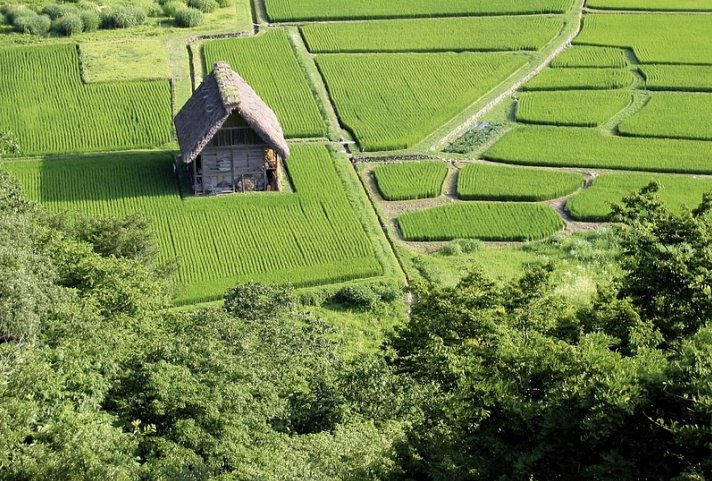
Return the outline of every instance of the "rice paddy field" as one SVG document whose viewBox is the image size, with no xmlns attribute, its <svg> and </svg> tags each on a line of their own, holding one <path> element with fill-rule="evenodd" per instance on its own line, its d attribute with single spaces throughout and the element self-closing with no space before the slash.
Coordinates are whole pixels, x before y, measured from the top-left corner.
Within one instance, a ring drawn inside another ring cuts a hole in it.
<svg viewBox="0 0 712 481">
<path fill-rule="evenodd" d="M 597 178 L 591 187 L 576 195 L 568 201 L 566 208 L 573 218 L 582 221 L 608 221 L 611 211 L 611 204 L 618 203 L 625 197 L 640 190 L 651 182 L 657 182 L 660 186 L 659 194 L 662 201 L 672 209 L 695 208 L 702 200 L 703 195 L 708 192 L 712 192 L 712 178 L 708 177 L 633 173 L 628 172 L 603 174 Z"/>
<path fill-rule="evenodd" d="M 478 202 L 472 203 L 447 205 L 401 215 L 397 220 L 404 239 L 411 241 L 444 241 L 462 238 L 474 238 L 489 241 L 518 241 L 542 239 L 551 235 L 563 228 L 564 224 L 560 216 L 552 208 L 540 204 L 518 203 Z"/>
<path fill-rule="evenodd" d="M 650 90 L 705 92 L 712 92 L 712 65 L 646 65 L 641 67 L 641 72 L 645 79 L 645 87 Z"/>
<path fill-rule="evenodd" d="M 14 133 L 25 155 L 119 150 L 162 146 L 172 141 L 171 102 L 171 90 L 168 80 L 117 82 L 86 84 L 81 81 L 77 45 L 63 44 L 43 47 L 0 48 L 0 131 L 10 131 Z"/>
<path fill-rule="evenodd" d="M 656 92 L 651 97 L 646 105 L 638 113 L 626 119 L 619 125 L 618 129 L 621 134 L 634 136 L 708 140 L 712 140 L 712 93 Z"/>
<path fill-rule="evenodd" d="M 578 68 L 569 68 L 563 69 L 551 68 L 545 70 L 531 81 L 524 85 L 522 89 L 526 91 L 549 90 L 555 91 L 566 90 L 602 90 L 626 88 L 631 86 L 635 82 L 635 77 L 630 70 L 622 69 Z"/>
<path fill-rule="evenodd" d="M 620 10 L 668 11 L 712 11 L 712 4 L 706 0 L 590 0 L 586 3 L 590 8 Z"/>
<path fill-rule="evenodd" d="M 381 20 L 361 22 L 314 23 L 305 25 L 300 29 L 310 51 L 316 53 L 410 52 L 461 51 L 497 51 L 538 50 L 555 37 L 562 28 L 563 21 L 560 16 L 514 16 Z"/>
<path fill-rule="evenodd" d="M 438 197 L 441 193 L 443 184 L 448 172 L 447 164 L 443 162 L 411 162 L 388 164 L 376 167 L 373 172 L 381 196 L 387 201 L 398 201 Z"/>
<path fill-rule="evenodd" d="M 441 126 L 504 80 L 526 63 L 526 56 L 513 53 L 417 53 L 378 54 L 318 55 L 316 60 L 342 124 L 354 134 L 361 148 L 367 151 L 396 150 L 410 147 Z"/>
<path fill-rule="evenodd" d="M 516 117 L 518 122 L 526 123 L 567 126 L 595 127 L 604 123 L 631 104 L 631 93 L 624 90 L 599 91 L 595 90 L 583 90 L 581 91 L 551 91 L 529 92 L 522 93 L 517 104 Z"/>
<path fill-rule="evenodd" d="M 217 60 L 227 61 L 233 69 L 245 79 L 274 111 L 281 123 L 286 136 L 290 138 L 325 137 L 326 133 L 326 126 L 315 97 L 304 72 L 298 61 L 288 36 L 284 30 L 271 30 L 263 34 L 253 37 L 217 40 L 205 42 L 203 46 L 204 64 L 207 72 Z"/>
<path fill-rule="evenodd" d="M 611 47 L 602 47 L 580 46 L 571 46 L 555 58 L 551 64 L 551 67 L 558 68 L 577 68 L 586 67 L 609 68 L 622 68 L 628 66 L 628 60 L 623 49 Z"/>
<path fill-rule="evenodd" d="M 134 153 L 91 155 L 64 159 L 11 161 L 3 164 L 20 182 L 26 195 L 54 211 L 71 210 L 98 216 L 119 216 L 140 212 L 152 222 L 164 260 L 176 258 L 180 267 L 177 280 L 180 290 L 176 303 L 186 304 L 219 299 L 225 290 L 236 283 L 251 280 L 270 282 L 288 282 L 298 286 L 308 286 L 381 275 L 384 269 L 375 252 L 373 241 L 366 232 L 345 191 L 344 185 L 336 170 L 339 159 L 334 159 L 325 147 L 316 145 L 293 146 L 288 168 L 297 193 L 262 193 L 202 198 L 188 197 L 181 201 L 172 169 L 172 157 L 166 153 Z"/>
<path fill-rule="evenodd" d="M 465 200 L 480 200 L 534 202 L 558 198 L 572 193 L 582 186 L 583 180 L 580 174 L 559 171 L 548 169 L 539 169 L 519 167 L 502 166 L 487 164 L 471 164 L 462 169 L 459 174 L 457 188 L 458 198 Z"/>
<path fill-rule="evenodd" d="M 386 2 L 375 2 L 371 0 L 353 0 L 346 2 L 339 0 L 265 0 L 265 7 L 270 20 L 274 22 L 331 20 L 340 19 L 348 20 L 359 19 L 428 17 L 447 16 L 496 15 L 520 14 L 563 13 L 572 6 L 574 0 L 501 0 L 494 2 L 490 0 L 451 0 L 445 1 L 419 0 L 390 0 Z"/>
</svg>

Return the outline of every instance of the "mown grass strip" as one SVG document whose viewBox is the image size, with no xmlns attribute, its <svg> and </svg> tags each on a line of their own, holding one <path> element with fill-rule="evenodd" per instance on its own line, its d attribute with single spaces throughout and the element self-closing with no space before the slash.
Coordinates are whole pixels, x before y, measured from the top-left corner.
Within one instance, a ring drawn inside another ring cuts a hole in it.
<svg viewBox="0 0 712 481">
<path fill-rule="evenodd" d="M 626 88 L 631 86 L 635 80 L 635 76 L 627 69 L 576 68 L 559 69 L 549 68 L 543 71 L 537 76 L 522 87 L 523 91 L 554 90 L 604 90 Z"/>
<path fill-rule="evenodd" d="M 558 34 L 563 24 L 563 19 L 559 16 L 506 16 L 502 17 L 480 17 L 425 19 L 381 20 L 360 22 L 321 23 L 304 25 L 301 30 L 310 51 L 317 53 L 413 52 L 462 51 L 499 51 L 538 50 Z"/>
<path fill-rule="evenodd" d="M 527 123 L 566 126 L 594 127 L 603 124 L 628 106 L 631 101 L 631 93 L 623 90 L 597 91 L 583 90 L 585 91 L 551 91 L 529 92 L 522 93 L 517 104 L 516 117 L 517 121 Z"/>
<path fill-rule="evenodd" d="M 519 203 L 479 202 L 466 204 L 453 204 L 405 214 L 398 217 L 398 223 L 404 238 L 409 241 L 446 241 L 461 238 L 475 238 L 488 241 L 520 241 L 540 239 L 551 235 L 562 228 L 564 224 L 559 215 L 547 205 Z"/>
<path fill-rule="evenodd" d="M 567 195 L 575 191 L 582 185 L 583 180 L 581 175 L 567 172 L 558 172 L 550 170 L 491 165 L 485 164 L 471 164 L 460 171 L 457 186 L 458 197 L 464 200 L 487 200 L 531 202 L 553 199 Z"/>
<path fill-rule="evenodd" d="M 651 171 L 678 173 L 712 173 L 712 142 L 701 141 L 626 137 L 605 135 L 595 129 L 568 127 L 559 127 L 526 125 L 518 127 L 508 134 L 484 154 L 485 159 L 523 165 L 539 165 L 544 166 L 598 168 Z"/>
<path fill-rule="evenodd" d="M 443 184 L 448 172 L 447 164 L 441 162 L 410 162 L 389 164 L 376 167 L 373 172 L 381 196 L 387 201 L 398 201 L 438 197 L 441 193 Z"/>
<path fill-rule="evenodd" d="M 659 192 L 662 201 L 669 207 L 673 209 L 681 209 L 685 207 L 694 208 L 702 201 L 703 193 L 712 192 L 712 178 L 674 175 L 629 173 L 619 174 L 605 174 L 598 177 L 591 187 L 581 192 L 568 201 L 566 209 L 574 219 L 582 221 L 610 221 L 611 207 L 612 203 L 620 203 L 623 198 L 641 189 L 653 181 L 657 182 L 661 188 Z"/>
<path fill-rule="evenodd" d="M 248 82 L 273 110 L 279 119 L 286 136 L 290 138 L 313 137 L 325 137 L 327 128 L 305 74 L 297 59 L 286 32 L 282 30 L 270 30 L 255 37 L 228 39 L 209 41 L 203 45 L 204 64 L 207 70 L 217 61 L 225 61 Z"/>
</svg>

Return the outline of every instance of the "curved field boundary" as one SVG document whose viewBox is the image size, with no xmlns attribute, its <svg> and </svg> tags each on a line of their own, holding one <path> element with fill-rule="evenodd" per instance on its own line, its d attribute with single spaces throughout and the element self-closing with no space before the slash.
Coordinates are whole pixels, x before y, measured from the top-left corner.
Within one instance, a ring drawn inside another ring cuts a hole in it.
<svg viewBox="0 0 712 481">
<path fill-rule="evenodd" d="M 582 28 L 582 23 L 585 0 L 580 0 L 579 4 L 576 8 L 577 14 L 575 18 L 568 21 L 562 31 L 563 39 L 543 60 L 538 63 L 527 73 L 520 77 L 503 91 L 476 112 L 445 135 L 437 139 L 425 139 L 422 143 L 431 143 L 429 150 L 440 150 L 460 136 L 469 129 L 486 114 L 492 110 L 501 103 L 510 97 L 526 83 L 539 74 L 552 63 L 554 59 L 566 49 L 580 33 Z M 567 28 L 572 28 L 572 31 L 566 33 Z"/>
</svg>

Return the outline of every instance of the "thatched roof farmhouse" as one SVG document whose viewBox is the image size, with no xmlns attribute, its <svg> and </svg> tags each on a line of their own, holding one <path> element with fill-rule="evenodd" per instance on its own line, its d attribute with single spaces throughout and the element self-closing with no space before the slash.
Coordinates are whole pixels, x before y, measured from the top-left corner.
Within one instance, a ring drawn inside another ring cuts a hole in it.
<svg viewBox="0 0 712 481">
<path fill-rule="evenodd" d="M 282 161 L 289 156 L 289 149 L 279 122 L 275 114 L 247 83 L 224 62 L 217 62 L 189 100 L 174 119 L 182 160 L 187 167 L 194 191 L 197 195 L 262 190 L 280 190 L 279 181 Z"/>
</svg>

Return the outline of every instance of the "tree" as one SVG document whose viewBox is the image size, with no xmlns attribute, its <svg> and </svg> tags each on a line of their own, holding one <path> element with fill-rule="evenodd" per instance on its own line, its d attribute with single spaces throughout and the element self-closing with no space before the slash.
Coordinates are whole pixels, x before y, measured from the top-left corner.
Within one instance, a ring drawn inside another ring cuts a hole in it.
<svg viewBox="0 0 712 481">
<path fill-rule="evenodd" d="M 20 146 L 18 140 L 12 132 L 4 132 L 0 131 L 0 158 L 9 155 L 18 155 L 21 151 Z"/>
</svg>

